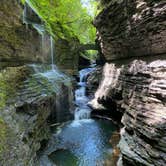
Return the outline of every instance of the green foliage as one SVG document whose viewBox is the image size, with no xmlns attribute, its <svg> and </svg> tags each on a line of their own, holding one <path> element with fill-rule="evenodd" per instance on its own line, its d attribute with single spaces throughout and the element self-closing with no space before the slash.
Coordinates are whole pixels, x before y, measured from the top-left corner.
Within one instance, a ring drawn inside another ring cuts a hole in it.
<svg viewBox="0 0 166 166">
<path fill-rule="evenodd" d="M 6 132 L 7 128 L 7 127 L 5 123 L 1 117 L 0 118 L 0 160 L 1 158 L 1 152 L 2 154 L 4 150 L 5 152 L 6 146 L 6 138 L 7 130 Z"/>
<path fill-rule="evenodd" d="M 96 8 L 97 8 L 97 2 L 94 0 L 86 0 L 88 3 L 88 7 L 87 5 L 82 3 L 81 0 L 30 0 L 26 0 L 26 2 L 39 16 L 44 22 L 46 26 L 47 30 L 52 36 L 60 38 L 69 40 L 74 37 L 78 38 L 79 39 L 81 43 L 86 43 L 95 41 L 96 31 L 92 24 L 92 22 Z M 24 0 L 21 1 L 24 3 Z"/>
</svg>

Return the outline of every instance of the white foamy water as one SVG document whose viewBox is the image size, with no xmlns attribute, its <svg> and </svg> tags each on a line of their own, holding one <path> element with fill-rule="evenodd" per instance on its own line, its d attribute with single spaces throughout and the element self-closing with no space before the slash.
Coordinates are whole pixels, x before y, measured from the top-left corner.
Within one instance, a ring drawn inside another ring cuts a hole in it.
<svg viewBox="0 0 166 166">
<path fill-rule="evenodd" d="M 79 73 L 80 78 L 80 82 L 78 83 L 79 87 L 75 92 L 75 102 L 77 106 L 76 110 L 75 108 L 74 118 L 76 121 L 84 119 L 89 119 L 90 117 L 91 110 L 87 105 L 87 104 L 89 100 L 89 99 L 86 95 L 86 80 L 89 73 L 95 69 L 93 68 L 88 68 L 81 70 Z"/>
</svg>

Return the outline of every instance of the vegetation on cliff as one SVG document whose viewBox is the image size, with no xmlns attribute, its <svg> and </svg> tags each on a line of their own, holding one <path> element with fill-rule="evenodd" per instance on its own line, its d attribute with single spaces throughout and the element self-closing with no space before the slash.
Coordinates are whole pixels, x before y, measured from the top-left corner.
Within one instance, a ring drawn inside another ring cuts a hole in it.
<svg viewBox="0 0 166 166">
<path fill-rule="evenodd" d="M 95 15 L 95 13 L 97 9 L 97 1 L 93 0 L 88 0 L 84 1 L 78 0 L 56 0 L 52 1 L 48 0 L 22 0 L 23 3 L 27 3 L 38 15 L 44 22 L 46 26 L 48 32 L 53 36 L 57 36 L 60 38 L 69 40 L 74 37 L 79 39 L 81 43 L 85 43 L 94 42 L 96 34 L 96 31 L 93 25 L 92 26 L 92 21 Z"/>
</svg>

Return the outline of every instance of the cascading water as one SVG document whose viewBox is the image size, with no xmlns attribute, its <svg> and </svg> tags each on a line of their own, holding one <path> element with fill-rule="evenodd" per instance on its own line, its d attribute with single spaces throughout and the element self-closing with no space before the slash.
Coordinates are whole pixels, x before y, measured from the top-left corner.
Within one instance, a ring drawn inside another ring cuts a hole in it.
<svg viewBox="0 0 166 166">
<path fill-rule="evenodd" d="M 67 105 L 63 95 L 68 91 L 68 95 L 65 96 L 69 103 L 73 100 L 72 95 L 72 90 L 71 79 L 67 76 L 58 70 L 58 69 L 54 63 L 54 42 L 52 37 L 50 37 L 49 44 L 51 60 L 51 65 L 43 69 L 43 64 L 41 68 L 41 66 L 35 65 L 31 65 L 36 73 L 33 75 L 39 79 L 39 80 L 44 78 L 46 85 L 51 89 L 51 93 L 55 92 L 56 96 L 56 100 L 55 117 L 56 123 L 61 124 L 52 132 L 54 132 L 48 144 L 48 147 L 41 153 L 40 160 L 40 166 L 60 165 L 63 166 L 94 166 L 98 165 L 102 166 L 104 162 L 112 152 L 112 147 L 108 144 L 112 132 L 116 130 L 116 127 L 111 123 L 107 121 L 97 120 L 90 119 L 90 115 L 91 111 L 87 104 L 89 99 L 86 95 L 86 80 L 88 75 L 94 68 L 88 68 L 84 69 L 79 72 L 80 77 L 80 81 L 78 84 L 79 88 L 75 92 L 75 98 L 76 108 L 74 114 L 74 121 L 68 121 L 72 119 L 63 119 L 68 116 L 70 108 L 70 104 L 67 108 L 63 109 L 64 105 Z M 39 33 L 42 37 L 42 52 L 49 46 L 45 46 L 46 42 L 45 37 L 48 37 L 42 25 L 36 24 L 31 23 L 33 26 Z M 24 19 L 24 23 L 28 24 L 29 23 L 26 19 L 26 10 L 25 8 Z M 29 6 L 34 10 L 30 0 L 26 0 Z M 66 124 L 62 122 L 67 121 Z M 45 55 L 45 52 L 42 53 Z M 66 88 L 65 90 L 64 85 Z"/>
<path fill-rule="evenodd" d="M 54 65 L 54 41 L 52 36 L 50 36 L 50 43 L 51 49 L 50 47 L 51 51 L 51 60 L 52 70 L 55 70 Z"/>
<path fill-rule="evenodd" d="M 102 166 L 105 161 L 112 152 L 112 147 L 108 144 L 112 132 L 116 130 L 116 127 L 111 123 L 107 121 L 98 120 L 90 119 L 91 110 L 88 106 L 89 99 L 86 95 L 86 80 L 89 73 L 95 69 L 93 68 L 88 68 L 84 69 L 79 72 L 80 80 L 78 84 L 78 88 L 75 92 L 75 100 L 76 108 L 74 112 L 74 120 L 71 121 L 71 117 L 69 117 L 71 104 L 73 100 L 72 93 L 72 88 L 71 79 L 59 70 L 54 63 L 55 52 L 54 47 L 54 40 L 46 34 L 43 26 L 38 24 L 33 24 L 31 23 L 41 36 L 41 40 L 42 54 L 47 57 L 49 52 L 51 59 L 49 67 L 43 67 L 43 65 L 30 65 L 33 67 L 36 74 L 34 75 L 39 79 L 46 79 L 46 85 L 51 89 L 51 93 L 55 92 L 56 96 L 55 117 L 53 117 L 56 122 L 60 124 L 55 130 L 52 137 L 49 142 L 47 148 L 43 152 L 40 157 L 40 166 L 60 165 L 63 166 L 94 166 L 98 165 Z M 25 11 L 25 23 L 28 24 L 29 23 L 26 19 L 26 9 Z M 64 94 L 66 99 L 64 102 Z M 27 0 L 27 2 L 31 2 Z"/>
<path fill-rule="evenodd" d="M 108 159 L 112 153 L 112 148 L 109 144 L 109 142 L 112 132 L 116 130 L 116 126 L 108 121 L 99 120 L 95 120 L 90 118 L 91 109 L 87 105 L 89 99 L 86 95 L 86 80 L 89 73 L 95 69 L 93 68 L 87 68 L 79 71 L 80 81 L 78 84 L 79 88 L 75 92 L 75 103 L 77 107 L 74 112 L 74 120 L 63 123 L 59 126 L 53 131 L 53 135 L 49 142 L 47 147 L 40 157 L 40 166 L 60 165 L 61 166 L 103 166 Z"/>
<path fill-rule="evenodd" d="M 79 73 L 80 78 L 80 82 L 78 84 L 79 88 L 75 91 L 75 102 L 77 106 L 77 108 L 75 110 L 74 114 L 74 118 L 75 120 L 88 119 L 90 118 L 91 109 L 87 106 L 87 104 L 89 100 L 89 99 L 86 95 L 86 80 L 89 73 L 95 69 L 93 68 L 86 68 L 82 70 Z"/>
<path fill-rule="evenodd" d="M 33 5 L 32 5 L 30 1 L 26 0 L 27 4 L 25 6 L 23 14 L 23 23 L 25 23 L 27 27 L 29 23 L 30 24 L 32 25 L 34 29 L 36 29 L 39 35 L 41 35 L 41 49 L 42 57 L 45 57 L 45 60 L 49 55 L 50 57 L 50 65 L 40 64 L 42 65 L 36 64 L 32 64 L 28 66 L 33 67 L 35 74 L 33 75 L 39 79 L 46 79 L 47 86 L 56 94 L 55 109 L 54 113 L 55 115 L 54 119 L 57 123 L 71 119 L 71 116 L 69 111 L 70 107 L 72 108 L 73 97 L 71 77 L 68 76 L 60 71 L 54 63 L 55 50 L 53 37 L 48 34 L 45 30 L 44 25 L 40 24 L 37 24 L 28 20 L 27 11 L 29 6 L 31 8 L 30 9 L 34 11 Z M 62 100 L 64 96 L 69 99 L 62 103 Z M 64 93 L 64 89 L 65 91 L 67 93 Z"/>
<path fill-rule="evenodd" d="M 28 30 L 28 26 L 27 15 L 27 6 L 25 4 L 23 12 L 23 24 L 27 25 L 26 26 L 26 30 Z"/>
</svg>

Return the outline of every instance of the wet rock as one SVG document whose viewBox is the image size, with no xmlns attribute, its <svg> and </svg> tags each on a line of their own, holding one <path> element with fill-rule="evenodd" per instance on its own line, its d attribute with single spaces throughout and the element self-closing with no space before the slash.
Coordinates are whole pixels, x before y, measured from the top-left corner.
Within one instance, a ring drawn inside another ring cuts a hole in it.
<svg viewBox="0 0 166 166">
<path fill-rule="evenodd" d="M 98 81 L 99 86 L 95 94 L 95 96 L 93 100 L 89 103 L 93 106 L 94 109 L 108 109 L 106 108 L 110 106 L 110 99 L 113 103 L 114 100 L 121 101 L 122 99 L 122 88 L 120 82 L 117 81 L 119 81 L 120 73 L 123 67 L 122 68 L 118 68 L 114 65 L 116 64 L 110 64 L 106 63 L 103 68 L 102 72 L 102 76 L 99 77 L 100 81 L 99 83 Z M 92 83 L 93 86 L 93 81 L 91 84 L 91 80 L 89 78 L 89 82 L 90 86 Z M 110 93 L 111 95 L 111 96 L 109 95 Z"/>
<path fill-rule="evenodd" d="M 23 7 L 19 1 L 14 0 L 10 0 L 6 1 L 7 0 L 1 0 L 0 5 L 0 35 L 0 43 L 1 41 L 0 50 L 0 61 L 14 62 L 17 61 L 23 62 L 24 61 L 35 62 L 39 61 L 46 62 L 48 56 L 44 56 L 42 53 L 41 44 L 40 46 L 41 41 L 41 37 L 39 34 L 31 25 L 27 26 L 23 23 Z"/>
<path fill-rule="evenodd" d="M 94 93 L 97 89 L 99 85 L 100 79 L 101 81 L 102 71 L 102 67 L 98 67 L 100 66 L 96 67 L 94 71 L 90 72 L 89 76 L 87 78 L 87 88 L 88 94 L 94 94 Z"/>
<path fill-rule="evenodd" d="M 18 67 L 9 67 L 5 69 L 0 72 L 0 125 L 1 129 L 0 134 L 1 139 L 0 142 L 0 165 L 7 166 L 11 165 L 16 166 L 20 165 L 23 166 L 29 165 L 34 166 L 38 165 L 37 158 L 37 152 L 41 147 L 41 142 L 45 141 L 49 139 L 50 133 L 49 124 L 52 117 L 56 120 L 57 116 L 57 111 L 62 108 L 58 107 L 59 98 L 66 101 L 62 107 L 67 107 L 71 104 L 69 99 L 71 91 L 70 82 L 64 83 L 62 78 L 60 78 L 56 75 L 55 79 L 49 80 L 44 74 L 40 73 L 35 73 L 31 66 L 20 66 Z M 64 88 L 65 92 L 65 95 L 57 92 L 63 91 Z M 67 83 L 70 88 L 67 88 Z M 67 114 L 64 115 L 67 117 Z"/>
<path fill-rule="evenodd" d="M 57 39 L 55 43 L 55 48 L 56 48 L 55 52 L 56 56 L 55 62 L 56 60 L 56 65 L 62 70 L 70 74 L 74 75 L 78 74 L 78 68 L 79 56 L 80 54 L 78 48 L 77 48 L 80 44 L 78 40 L 79 39 L 73 38 L 72 37 L 69 41 L 64 39 Z"/>
<path fill-rule="evenodd" d="M 120 66 L 112 63 L 104 65 L 102 80 L 93 100 L 91 102 L 91 106 L 96 109 L 105 109 L 110 112 L 112 107 L 116 104 L 116 114 L 119 114 L 118 111 L 123 111 L 124 113 L 122 120 L 124 127 L 121 132 L 120 148 L 122 155 L 122 160 L 124 165 L 132 165 L 136 166 L 140 165 L 153 166 L 151 165 L 160 166 L 164 166 L 166 161 L 165 160 L 166 151 L 165 136 L 166 130 L 164 126 L 166 125 L 166 107 L 165 103 L 166 99 L 166 60 L 155 60 L 151 62 L 148 62 L 140 60 L 135 60 L 127 64 Z"/>
</svg>

